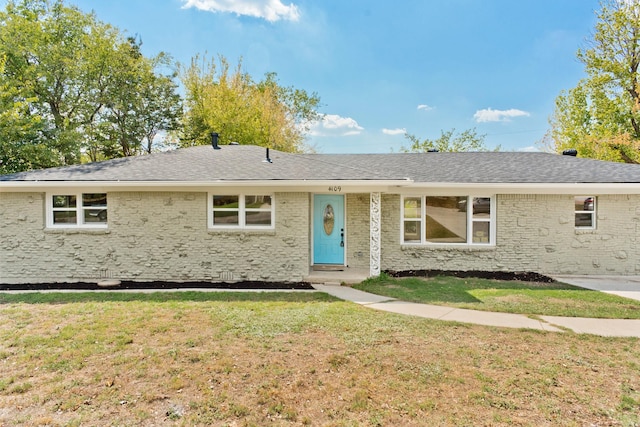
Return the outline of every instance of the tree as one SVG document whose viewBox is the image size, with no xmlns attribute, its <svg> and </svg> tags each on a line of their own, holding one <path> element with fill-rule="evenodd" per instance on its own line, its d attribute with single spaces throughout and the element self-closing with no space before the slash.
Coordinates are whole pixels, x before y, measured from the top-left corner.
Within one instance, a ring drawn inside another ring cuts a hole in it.
<svg viewBox="0 0 640 427">
<path fill-rule="evenodd" d="M 28 105 L 29 99 L 21 98 L 18 90 L 9 83 L 4 77 L 5 63 L 5 57 L 0 57 L 0 173 L 11 173 L 38 167 L 49 164 L 48 151 L 42 144 L 38 143 L 37 134 L 40 129 L 41 123 L 40 117 L 30 115 Z M 11 141 L 19 141 L 18 145 Z"/>
<path fill-rule="evenodd" d="M 146 153 L 151 153 L 155 147 L 154 141 L 159 132 L 164 131 L 173 131 L 179 128 L 182 115 L 182 100 L 180 96 L 177 92 L 177 85 L 174 80 L 178 76 L 175 72 L 169 75 L 150 74 L 141 86 L 141 104 L 138 112 L 138 116 L 140 120 L 144 144 L 143 148 Z"/>
<path fill-rule="evenodd" d="M 36 147 L 45 154 L 39 162 L 23 162 L 24 168 L 58 166 L 78 163 L 86 159 L 93 160 L 138 154 L 142 151 L 142 143 L 151 133 L 142 129 L 149 124 L 139 116 L 177 110 L 176 83 L 169 82 L 173 77 L 160 75 L 155 68 L 161 61 L 162 55 L 149 59 L 140 54 L 140 43 L 131 38 L 126 38 L 115 28 L 98 20 L 94 14 L 86 14 L 74 6 L 66 6 L 63 0 L 9 0 L 5 10 L 0 13 L 0 56 L 7 58 L 2 78 L 5 84 L 14 89 L 14 99 L 22 102 L 21 118 L 39 123 L 38 131 L 5 140 L 3 144 L 11 146 L 11 151 L 25 156 Z M 148 84 L 157 85 L 174 92 L 171 96 L 157 99 L 154 111 L 146 111 L 150 104 L 141 96 Z M 154 120 L 157 126 L 167 126 L 171 121 Z"/>
<path fill-rule="evenodd" d="M 154 148 L 153 142 L 159 131 L 168 131 L 177 129 L 182 111 L 180 97 L 177 93 L 177 85 L 173 80 L 177 75 L 176 71 L 166 76 L 153 71 L 161 65 L 169 66 L 168 59 L 163 53 L 152 59 L 144 58 L 140 52 L 140 43 L 129 37 L 129 45 L 117 52 L 119 56 L 112 81 L 105 95 L 106 103 L 99 113 L 94 137 L 95 147 L 99 147 L 104 158 L 108 158 L 137 155 L 143 153 L 151 153 Z M 92 160 L 97 160 L 92 155 Z"/>
<path fill-rule="evenodd" d="M 557 97 L 555 111 L 550 121 L 551 133 L 555 148 L 559 152 L 565 149 L 575 148 L 580 156 L 629 163 L 640 163 L 640 90 L 638 70 L 640 63 L 640 1 L 609 0 L 602 3 L 594 33 L 588 43 L 588 47 L 578 51 L 577 57 L 584 64 L 587 76 L 578 83 L 576 87 L 562 93 Z"/>
<path fill-rule="evenodd" d="M 425 139 L 421 141 L 414 135 L 406 133 L 405 137 L 412 143 L 410 147 L 401 147 L 400 152 L 424 152 L 436 150 L 442 152 L 484 151 L 488 151 L 484 144 L 484 139 L 486 135 L 479 135 L 475 128 L 465 130 L 461 133 L 456 133 L 455 128 L 445 132 L 441 129 L 441 136 L 436 139 Z"/>
<path fill-rule="evenodd" d="M 241 60 L 232 72 L 226 59 L 220 55 L 217 65 L 214 60 L 208 61 L 199 57 L 193 58 L 190 66 L 182 71 L 182 80 L 186 91 L 185 110 L 181 140 L 181 145 L 186 146 L 208 144 L 210 140 L 209 134 L 214 131 L 220 134 L 220 142 L 225 143 L 234 141 L 243 144 L 259 145 L 290 152 L 298 152 L 307 150 L 304 144 L 305 136 L 311 122 L 319 117 L 317 110 L 320 100 L 317 94 L 309 94 L 304 90 L 280 86 L 275 73 L 268 73 L 263 80 L 255 82 L 250 75 L 242 71 Z"/>
</svg>

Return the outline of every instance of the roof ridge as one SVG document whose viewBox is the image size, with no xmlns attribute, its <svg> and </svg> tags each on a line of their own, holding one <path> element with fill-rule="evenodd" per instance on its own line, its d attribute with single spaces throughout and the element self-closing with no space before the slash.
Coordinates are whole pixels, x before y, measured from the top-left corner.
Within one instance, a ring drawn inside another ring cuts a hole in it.
<svg viewBox="0 0 640 427">
<path fill-rule="evenodd" d="M 342 163 L 338 163 L 326 161 L 319 159 L 314 159 L 314 161 L 335 166 L 342 168 L 348 169 L 359 172 L 364 172 L 368 173 L 372 170 L 353 166 Z M 320 155 L 319 156 L 335 155 L 350 156 L 355 155 L 360 156 L 367 155 L 365 154 L 348 153 L 342 154 L 337 153 L 331 154 L 306 153 L 301 156 L 310 161 L 309 157 Z M 381 153 L 370 153 L 373 154 L 383 154 Z"/>
</svg>

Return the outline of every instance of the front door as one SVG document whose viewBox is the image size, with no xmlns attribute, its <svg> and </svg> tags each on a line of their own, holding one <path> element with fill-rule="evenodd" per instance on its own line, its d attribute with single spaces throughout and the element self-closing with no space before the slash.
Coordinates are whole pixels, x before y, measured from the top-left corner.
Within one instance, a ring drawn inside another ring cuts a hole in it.
<svg viewBox="0 0 640 427">
<path fill-rule="evenodd" d="M 344 195 L 328 195 L 318 194 L 314 196 L 313 231 L 313 236 L 314 264 L 344 264 L 344 247 L 345 243 L 344 226 Z"/>
</svg>

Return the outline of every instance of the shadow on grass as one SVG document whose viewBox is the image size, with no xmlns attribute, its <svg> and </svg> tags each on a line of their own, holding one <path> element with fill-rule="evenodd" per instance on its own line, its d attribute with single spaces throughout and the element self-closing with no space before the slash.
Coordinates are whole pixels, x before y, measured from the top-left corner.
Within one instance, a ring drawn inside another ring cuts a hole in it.
<svg viewBox="0 0 640 427">
<path fill-rule="evenodd" d="M 0 293 L 0 305 L 17 303 L 34 304 L 60 304 L 94 302 L 198 302 L 334 302 L 342 300 L 321 292 L 229 292 L 221 291 L 211 292 L 191 291 L 169 292 L 126 292 L 108 291 L 106 292 L 43 292 L 21 293 Z"/>
<path fill-rule="evenodd" d="M 447 276 L 394 278 L 381 276 L 377 279 L 370 279 L 353 287 L 358 289 L 376 294 L 388 296 L 408 301 L 425 303 L 482 304 L 482 300 L 473 295 L 472 292 L 480 290 L 497 290 L 512 291 L 516 294 L 520 291 L 545 293 L 562 290 L 591 292 L 595 291 L 558 282 L 503 281 L 469 277 L 465 278 Z"/>
</svg>

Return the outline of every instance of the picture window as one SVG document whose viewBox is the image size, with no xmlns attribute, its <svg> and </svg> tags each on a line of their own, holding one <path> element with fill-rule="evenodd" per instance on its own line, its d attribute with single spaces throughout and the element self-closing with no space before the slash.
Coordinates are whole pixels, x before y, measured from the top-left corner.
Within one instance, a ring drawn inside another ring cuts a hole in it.
<svg viewBox="0 0 640 427">
<path fill-rule="evenodd" d="M 402 242 L 420 244 L 448 244 L 489 245 L 494 243 L 494 231 L 493 202 L 491 197 L 462 196 L 404 196 L 402 202 Z"/>
</svg>

